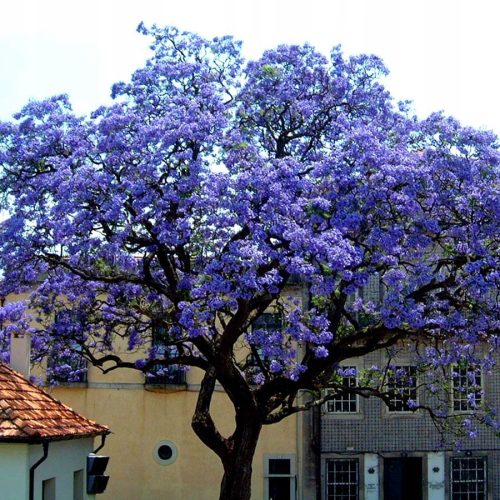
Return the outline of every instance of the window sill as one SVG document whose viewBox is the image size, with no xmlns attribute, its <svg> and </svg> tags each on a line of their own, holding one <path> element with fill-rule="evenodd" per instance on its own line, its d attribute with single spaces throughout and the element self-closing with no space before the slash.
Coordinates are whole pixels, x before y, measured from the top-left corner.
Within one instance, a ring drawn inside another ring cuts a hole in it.
<svg viewBox="0 0 500 500">
<path fill-rule="evenodd" d="M 327 420 L 360 420 L 364 418 L 364 414 L 360 412 L 353 413 L 327 412 L 323 412 L 321 417 Z"/>
<path fill-rule="evenodd" d="M 420 418 L 423 416 L 423 412 L 419 411 L 420 410 L 412 411 L 408 411 L 390 412 L 386 410 L 382 412 L 382 417 L 391 419 L 394 418 L 398 419 L 399 418 L 407 418 L 411 419 Z"/>
<path fill-rule="evenodd" d="M 164 383 L 144 382 L 144 387 L 145 391 L 162 393 L 173 392 L 187 391 L 188 387 L 187 383 Z"/>
<path fill-rule="evenodd" d="M 53 389 L 62 388 L 87 388 L 88 386 L 88 382 L 58 382 L 55 384 L 46 383 L 45 386 Z"/>
</svg>

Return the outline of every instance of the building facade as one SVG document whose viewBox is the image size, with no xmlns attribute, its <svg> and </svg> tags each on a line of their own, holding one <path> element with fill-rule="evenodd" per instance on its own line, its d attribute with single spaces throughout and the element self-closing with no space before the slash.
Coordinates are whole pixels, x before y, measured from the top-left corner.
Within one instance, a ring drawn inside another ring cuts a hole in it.
<svg viewBox="0 0 500 500">
<path fill-rule="evenodd" d="M 438 430 L 425 410 L 412 411 L 405 403 L 405 399 L 414 399 L 421 403 L 425 403 L 416 383 L 410 381 L 403 387 L 396 387 L 389 405 L 377 398 L 366 399 L 352 394 L 339 397 L 330 401 L 319 411 L 306 417 L 316 460 L 316 497 L 326 500 L 500 500 L 500 438 L 492 429 L 480 428 L 476 438 L 463 438 L 458 447 L 452 443 L 453 435 L 445 436 Z M 494 408 L 500 407 L 500 373 L 498 369 L 488 374 L 482 374 L 476 382 L 481 386 L 480 403 L 486 401 Z M 449 402 L 451 413 L 466 415 L 468 409 L 463 390 L 469 381 L 460 370 L 451 368 L 452 396 Z M 354 368 L 357 373 L 381 362 L 382 353 L 373 353 L 365 357 L 345 363 L 346 368 Z M 356 384 L 356 375 L 343 378 L 345 385 Z M 411 373 L 411 364 L 401 365 Z M 443 437 L 448 438 L 448 444 L 443 444 Z M 412 380 L 418 380 L 417 374 Z"/>
<path fill-rule="evenodd" d="M 95 367 L 90 367 L 85 381 L 59 385 L 48 389 L 52 394 L 77 410 L 96 420 L 105 421 L 113 431 L 106 441 L 106 452 L 110 457 L 108 471 L 111 478 L 107 489 L 99 498 L 113 500 L 156 500 L 162 498 L 173 500 L 212 500 L 218 498 L 223 471 L 218 457 L 200 441 L 191 428 L 191 422 L 200 386 L 201 374 L 194 370 L 180 374 L 171 373 L 163 378 L 149 380 L 140 373 L 132 370 L 118 370 L 104 376 Z M 305 497 L 299 494 L 300 483 L 299 470 L 303 467 L 301 445 L 297 438 L 303 420 L 293 416 L 281 422 L 263 429 L 253 462 L 252 498 L 256 500 L 271 499 L 277 486 L 292 500 Z M 215 391 L 211 409 L 215 421 L 222 433 L 230 435 L 233 428 L 234 416 L 231 404 L 222 390 Z"/>
</svg>

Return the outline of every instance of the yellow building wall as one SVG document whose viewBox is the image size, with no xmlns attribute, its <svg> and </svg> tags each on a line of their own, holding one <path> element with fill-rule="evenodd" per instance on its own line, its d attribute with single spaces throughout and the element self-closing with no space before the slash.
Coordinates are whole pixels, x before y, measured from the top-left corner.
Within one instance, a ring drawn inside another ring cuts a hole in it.
<svg viewBox="0 0 500 500">
<path fill-rule="evenodd" d="M 50 389 L 53 395 L 87 417 L 109 426 L 112 433 L 107 439 L 105 448 L 100 453 L 111 456 L 108 471 L 111 477 L 107 491 L 99 498 L 113 500 L 154 500 L 158 499 L 181 500 L 207 500 L 218 499 L 222 470 L 218 457 L 198 440 L 190 426 L 197 396 L 196 385 L 171 391 L 153 390 L 134 383 L 117 383 L 113 373 L 113 382 L 92 382 L 92 372 L 89 378 L 89 387 L 62 387 Z M 264 427 L 253 463 L 252 499 L 264 499 L 264 454 L 297 454 L 297 419 L 293 416 L 280 423 Z M 211 411 L 221 432 L 227 436 L 233 429 L 234 416 L 231 405 L 223 392 L 215 392 Z M 160 465 L 152 458 L 155 447 L 161 440 L 171 440 L 177 445 L 178 459 L 168 466 Z M 128 374 L 135 383 L 137 375 L 128 370 L 120 370 L 120 382 Z M 188 379 L 198 377 L 191 373 Z"/>
</svg>

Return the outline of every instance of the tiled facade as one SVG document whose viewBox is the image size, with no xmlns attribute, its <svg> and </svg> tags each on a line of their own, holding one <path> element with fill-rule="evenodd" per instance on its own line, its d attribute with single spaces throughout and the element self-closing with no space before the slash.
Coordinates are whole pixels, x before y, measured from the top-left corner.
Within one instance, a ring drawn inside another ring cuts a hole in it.
<svg viewBox="0 0 500 500">
<path fill-rule="evenodd" d="M 309 418 L 312 442 L 316 444 L 316 481 L 320 484 L 316 494 L 318 498 L 330 500 L 446 500 L 500 500 L 500 438 L 491 430 L 483 429 L 475 439 L 465 439 L 459 452 L 453 445 L 441 446 L 441 436 L 426 413 L 422 410 L 412 413 L 389 413 L 384 402 L 375 398 L 365 399 L 360 397 L 357 413 L 328 413 L 325 408 Z M 484 376 L 483 383 L 485 398 L 495 408 L 500 407 L 500 370 Z M 380 362 L 380 354 L 374 353 L 357 362 L 359 370 Z M 480 480 L 485 474 L 486 493 L 482 494 Z"/>
</svg>

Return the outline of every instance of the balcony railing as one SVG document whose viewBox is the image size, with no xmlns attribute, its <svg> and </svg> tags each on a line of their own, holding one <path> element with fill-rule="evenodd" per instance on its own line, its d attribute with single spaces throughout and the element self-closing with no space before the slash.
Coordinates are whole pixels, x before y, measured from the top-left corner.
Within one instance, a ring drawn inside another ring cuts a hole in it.
<svg viewBox="0 0 500 500">
<path fill-rule="evenodd" d="M 146 375 L 145 383 L 148 385 L 181 385 L 186 383 L 186 372 L 182 369 L 175 366 L 166 367 L 166 368 L 160 366 L 157 369 L 153 368 L 153 373 Z"/>
</svg>

